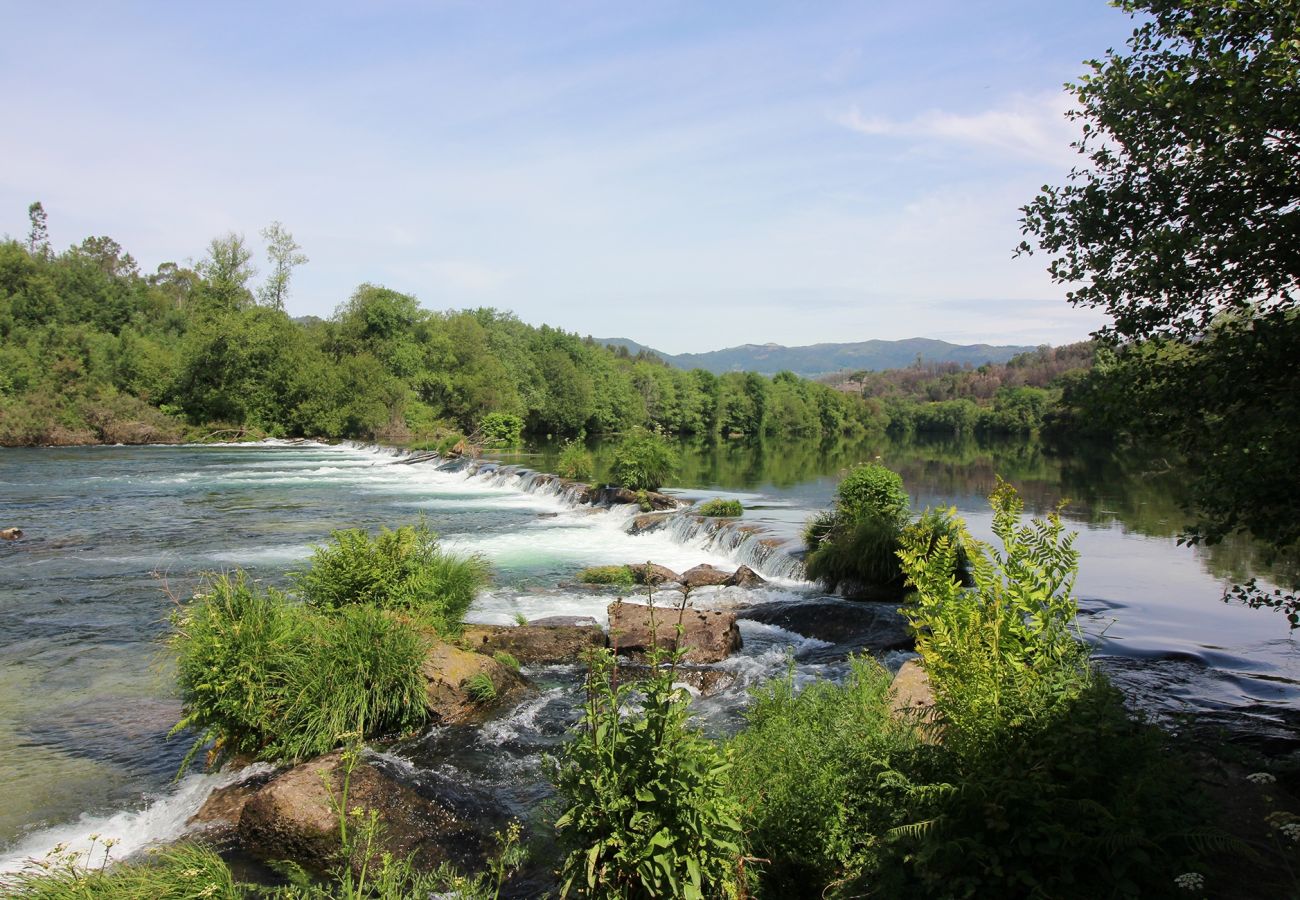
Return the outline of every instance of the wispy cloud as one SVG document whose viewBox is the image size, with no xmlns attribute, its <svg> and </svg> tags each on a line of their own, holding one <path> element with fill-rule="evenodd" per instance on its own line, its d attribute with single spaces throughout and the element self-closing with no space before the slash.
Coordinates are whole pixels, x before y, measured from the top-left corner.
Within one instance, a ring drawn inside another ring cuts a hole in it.
<svg viewBox="0 0 1300 900">
<path fill-rule="evenodd" d="M 1071 98 L 1064 92 L 1016 97 L 1000 106 L 973 113 L 959 113 L 940 110 L 929 110 L 909 119 L 895 119 L 864 114 L 857 106 L 836 117 L 837 123 L 861 135 L 906 139 L 947 144 L 961 144 L 1012 154 L 1021 159 L 1052 165 L 1070 164 L 1076 155 L 1069 145 L 1078 137 L 1078 128 L 1065 117 L 1071 106 Z"/>
</svg>

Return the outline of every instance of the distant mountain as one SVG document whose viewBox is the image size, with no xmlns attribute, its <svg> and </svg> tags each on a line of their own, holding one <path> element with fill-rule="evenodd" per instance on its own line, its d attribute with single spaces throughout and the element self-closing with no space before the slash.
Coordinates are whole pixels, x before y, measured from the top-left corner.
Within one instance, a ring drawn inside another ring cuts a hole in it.
<svg viewBox="0 0 1300 900">
<path fill-rule="evenodd" d="M 717 374 L 733 371 L 751 371 L 770 376 L 782 370 L 788 370 L 808 378 L 844 370 L 880 370 L 906 367 L 919 359 L 931 363 L 953 362 L 978 366 L 984 363 L 1002 363 L 1021 353 L 1035 349 L 1030 346 L 993 345 L 984 344 L 960 345 L 938 340 L 915 338 L 895 341 L 873 340 L 855 343 L 828 343 L 799 347 L 786 347 L 778 344 L 746 345 L 701 353 L 667 354 L 625 338 L 594 339 L 599 343 L 627 348 L 632 355 L 642 351 L 655 354 L 673 366 L 683 369 L 702 368 Z"/>
</svg>

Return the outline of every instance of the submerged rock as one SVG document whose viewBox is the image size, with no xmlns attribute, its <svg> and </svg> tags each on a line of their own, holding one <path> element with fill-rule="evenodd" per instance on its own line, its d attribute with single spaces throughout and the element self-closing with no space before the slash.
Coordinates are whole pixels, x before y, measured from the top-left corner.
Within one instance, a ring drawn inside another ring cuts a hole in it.
<svg viewBox="0 0 1300 900">
<path fill-rule="evenodd" d="M 910 649 L 915 642 L 908 621 L 899 611 L 889 605 L 856 603 L 850 601 L 826 598 L 810 600 L 780 601 L 756 605 L 736 613 L 740 618 L 777 626 L 801 635 L 837 645 L 846 653 L 853 650 L 867 650 L 875 652 L 897 649 Z"/>
<path fill-rule="evenodd" d="M 608 607 L 611 646 L 617 647 L 620 652 L 645 653 L 655 642 L 662 650 L 683 649 L 685 661 L 691 663 L 708 663 L 720 661 L 741 648 L 742 642 L 735 614 L 725 610 L 687 608 L 683 610 L 669 606 L 653 608 L 654 632 L 651 631 L 651 606 L 617 601 Z M 682 630 L 679 643 L 678 629 L 679 617 Z"/>
<path fill-rule="evenodd" d="M 524 625 L 509 626 L 493 625 L 472 625 L 465 628 L 461 638 L 462 645 L 479 653 L 507 652 L 524 664 L 568 663 L 580 661 L 591 648 L 606 646 L 605 632 L 592 620 L 588 620 L 589 624 L 551 623 L 534 622 Z"/>
<path fill-rule="evenodd" d="M 507 703 L 517 701 L 527 689 L 527 683 L 520 675 L 486 655 L 439 642 L 430 648 L 420 670 L 426 681 L 426 708 L 431 718 L 440 724 L 452 724 L 476 721 L 486 717 L 491 711 Z M 493 696 L 485 697 L 474 690 L 485 679 L 491 683 Z"/>
<path fill-rule="evenodd" d="M 345 766 L 339 750 L 290 769 L 255 792 L 244 804 L 237 829 L 242 844 L 253 855 L 266 860 L 291 859 L 316 868 L 327 867 L 340 853 L 340 825 L 337 807 L 343 800 Z M 446 805 L 425 796 L 364 759 L 355 765 L 347 782 L 346 809 L 377 812 L 384 825 L 374 853 L 389 852 L 400 858 L 412 854 L 418 867 L 429 868 L 454 857 L 448 849 L 478 842 L 477 831 Z"/>
<path fill-rule="evenodd" d="M 258 772 L 249 778 L 243 779 L 216 789 L 211 793 L 197 812 L 187 820 L 187 825 L 209 828 L 221 828 L 232 829 L 238 826 L 248 801 L 276 776 L 274 771 Z"/>
<path fill-rule="evenodd" d="M 674 672 L 674 683 L 686 684 L 697 691 L 703 696 L 710 696 L 730 688 L 737 682 L 738 673 L 705 666 L 678 665 Z M 619 670 L 622 676 L 629 681 L 639 681 L 649 677 L 652 672 L 651 666 L 642 664 L 632 663 L 620 665 Z"/>
<path fill-rule="evenodd" d="M 14 527 L 10 527 L 8 528 L 0 529 L 0 539 L 13 541 L 21 539 L 24 533 L 21 529 Z"/>
<path fill-rule="evenodd" d="M 631 524 L 627 530 L 630 535 L 637 535 L 650 532 L 664 527 L 672 516 L 672 512 L 656 512 L 642 514 L 634 517 Z"/>
</svg>

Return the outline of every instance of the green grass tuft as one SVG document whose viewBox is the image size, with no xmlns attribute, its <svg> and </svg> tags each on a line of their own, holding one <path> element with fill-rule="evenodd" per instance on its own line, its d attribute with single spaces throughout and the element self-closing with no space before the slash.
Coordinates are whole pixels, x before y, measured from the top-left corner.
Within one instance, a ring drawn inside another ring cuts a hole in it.
<svg viewBox="0 0 1300 900">
<path fill-rule="evenodd" d="M 498 696 L 498 691 L 490 676 L 483 672 L 479 672 L 469 678 L 466 684 L 466 689 L 472 699 L 477 703 L 485 704 L 495 701 Z"/>
<path fill-rule="evenodd" d="M 629 566 L 624 565 L 590 567 L 582 570 L 577 574 L 577 579 L 580 583 L 602 585 L 632 586 L 636 583 L 635 574 Z"/>
<path fill-rule="evenodd" d="M 714 498 L 700 505 L 695 511 L 699 515 L 707 517 L 727 517 L 731 518 L 740 517 L 743 513 L 742 504 L 737 500 L 727 500 L 720 498 Z"/>
<path fill-rule="evenodd" d="M 493 659 L 501 665 L 517 673 L 521 670 L 522 666 L 519 660 L 513 655 L 505 651 L 498 651 L 493 654 Z"/>
</svg>

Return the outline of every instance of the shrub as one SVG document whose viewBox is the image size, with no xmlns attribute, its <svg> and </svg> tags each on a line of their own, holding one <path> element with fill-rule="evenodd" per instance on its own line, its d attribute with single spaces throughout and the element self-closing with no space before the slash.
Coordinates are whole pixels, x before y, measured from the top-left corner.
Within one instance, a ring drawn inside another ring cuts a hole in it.
<svg viewBox="0 0 1300 900">
<path fill-rule="evenodd" d="M 858 465 L 847 474 L 837 487 L 836 496 L 836 511 L 841 522 L 848 527 L 868 518 L 877 518 L 901 528 L 908 518 L 910 502 L 900 475 L 882 465 L 872 463 Z"/>
<path fill-rule="evenodd" d="M 483 446 L 493 448 L 506 448 L 517 447 L 522 444 L 523 419 L 516 415 L 500 412 L 487 413 L 480 421 L 478 431 Z"/>
<path fill-rule="evenodd" d="M 658 490 L 675 472 L 678 465 L 678 453 L 664 438 L 643 429 L 637 429 L 628 435 L 614 448 L 611 466 L 611 476 L 616 483 L 631 490 Z"/>
<path fill-rule="evenodd" d="M 767 861 L 760 870 L 759 896 L 775 898 L 858 895 L 851 887 L 867 880 L 887 862 L 890 831 L 905 822 L 912 791 L 906 772 L 919 745 L 913 727 L 890 716 L 890 674 L 871 658 L 855 658 L 843 685 L 818 680 L 796 693 L 792 673 L 754 688 L 746 726 L 729 743 L 735 761 L 730 778 L 732 790 L 743 805 L 751 856 Z"/>
<path fill-rule="evenodd" d="M 640 711 L 624 714 L 631 700 L 631 687 L 617 678 L 615 658 L 607 649 L 592 652 L 588 677 L 588 699 L 576 735 L 567 743 L 559 759 L 549 762 L 549 772 L 564 811 L 554 823 L 565 855 L 561 865 L 562 895 L 593 898 L 712 897 L 733 896 L 737 887 L 742 838 L 737 805 L 726 790 L 727 759 L 721 750 L 688 726 L 689 694 L 673 685 L 674 667 L 657 665 L 663 658 L 652 653 L 655 674 L 638 686 L 644 696 Z"/>
<path fill-rule="evenodd" d="M 466 690 L 475 703 L 490 703 L 497 699 L 498 693 L 495 685 L 490 676 L 483 672 L 479 672 L 470 677 L 466 684 Z"/>
<path fill-rule="evenodd" d="M 901 595 L 905 588 L 905 581 L 897 554 L 900 547 L 900 532 L 894 521 L 872 516 L 847 527 L 837 522 L 827 536 L 819 538 L 817 549 L 806 555 L 805 570 L 809 579 L 821 582 L 832 592 L 844 587 L 849 594 L 870 593 L 874 591 Z"/>
<path fill-rule="evenodd" d="M 580 583 L 604 585 L 633 586 L 636 582 L 635 574 L 629 565 L 612 565 L 585 568 L 578 573 L 577 578 Z"/>
<path fill-rule="evenodd" d="M 742 516 L 743 510 L 741 503 L 737 500 L 727 500 L 720 498 L 714 498 L 700 505 L 695 511 L 699 515 L 707 517 L 729 517 L 733 518 Z"/>
<path fill-rule="evenodd" d="M 919 596 L 907 612 L 917 632 L 917 644 L 934 688 L 943 743 L 931 755 L 931 786 L 917 794 L 913 812 L 919 823 L 899 831 L 906 866 L 889 869 L 891 877 L 912 881 L 897 892 L 941 896 L 1157 896 L 1175 894 L 1174 876 L 1193 867 L 1192 851 L 1216 840 L 1206 829 L 1186 763 L 1169 752 L 1159 731 L 1130 720 L 1118 692 L 1092 670 L 1076 627 L 1077 604 L 1072 593 L 1079 557 L 1057 514 L 1022 525 L 1022 504 L 1012 487 L 1000 482 L 991 498 L 1000 550 L 974 540 L 958 519 L 946 533 L 916 529 L 904 536 L 903 565 Z M 952 574 L 960 551 L 969 555 L 973 588 L 964 588 Z"/>
<path fill-rule="evenodd" d="M 328 616 L 294 603 L 275 590 L 257 588 L 242 572 L 210 578 L 201 593 L 175 613 L 170 644 L 177 657 L 177 676 L 183 715 L 171 733 L 191 728 L 197 735 L 183 768 L 206 743 L 213 742 L 212 763 L 238 753 L 269 761 L 295 761 L 324 753 L 342 744 L 347 734 L 359 730 L 365 737 L 407 730 L 424 721 L 424 685 L 419 671 L 426 650 L 422 638 L 411 628 L 376 609 L 356 606 Z"/>
<path fill-rule="evenodd" d="M 573 439 L 565 443 L 559 455 L 556 466 L 558 475 L 564 478 L 582 481 L 591 481 L 595 474 L 595 461 L 593 455 L 579 439 Z"/>
<path fill-rule="evenodd" d="M 487 563 L 479 557 L 458 557 L 440 550 L 436 535 L 422 523 L 393 530 L 383 529 L 374 538 L 357 529 L 333 532 L 330 544 L 315 547 L 308 570 L 290 573 L 295 585 L 309 604 L 325 611 L 355 604 L 372 604 L 382 609 L 402 611 L 442 635 L 458 634 L 464 616 L 487 577 Z"/>
</svg>

